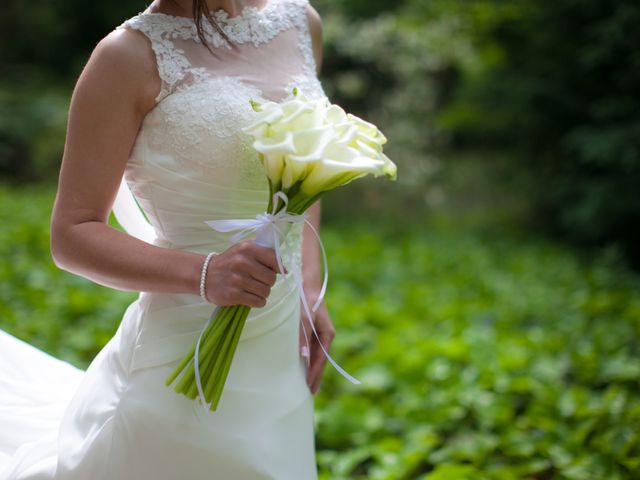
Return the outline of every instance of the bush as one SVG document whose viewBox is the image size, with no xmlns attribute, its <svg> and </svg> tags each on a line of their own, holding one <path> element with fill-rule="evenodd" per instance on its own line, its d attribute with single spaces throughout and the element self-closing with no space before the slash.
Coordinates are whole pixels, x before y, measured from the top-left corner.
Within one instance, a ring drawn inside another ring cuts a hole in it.
<svg viewBox="0 0 640 480">
<path fill-rule="evenodd" d="M 64 144 L 68 99 L 65 91 L 47 86 L 43 83 L 37 82 L 33 84 L 26 83 L 20 87 L 7 88 L 0 85 L 0 176 L 7 177 L 20 182 L 39 180 L 49 180 L 57 178 Z"/>
<path fill-rule="evenodd" d="M 620 244 L 636 265 L 640 266 L 640 112 L 640 97 L 637 86 L 640 82 L 640 35 L 636 26 L 640 20 L 640 5 L 630 0 L 625 0 L 612 3 L 604 0 L 546 0 L 522 4 L 520 15 L 499 19 L 488 27 L 480 42 L 497 48 L 500 53 L 480 74 L 468 75 L 459 83 L 455 102 L 441 115 L 442 122 L 456 132 L 458 142 L 476 146 L 480 143 L 499 148 L 508 147 L 531 176 L 531 194 L 537 209 L 537 222 L 574 241 L 587 245 Z"/>
<path fill-rule="evenodd" d="M 331 278 L 327 303 L 338 332 L 330 353 L 345 369 L 364 382 L 359 386 L 351 385 L 327 363 L 320 392 L 315 400 L 317 451 L 322 479 L 460 480 L 465 479 L 635 479 L 640 465 L 640 278 L 621 267 L 615 250 L 604 251 L 593 258 L 580 258 L 563 247 L 513 231 L 471 230 L 460 222 L 456 228 L 430 223 L 409 231 L 352 222 L 348 225 L 325 225 L 321 231 L 329 255 Z M 49 189 L 4 189 L 0 189 L 0 259 L 0 327 L 84 368 L 114 332 L 134 294 L 114 291 L 58 270 L 51 263 L 48 248 L 48 219 L 54 193 Z"/>
</svg>

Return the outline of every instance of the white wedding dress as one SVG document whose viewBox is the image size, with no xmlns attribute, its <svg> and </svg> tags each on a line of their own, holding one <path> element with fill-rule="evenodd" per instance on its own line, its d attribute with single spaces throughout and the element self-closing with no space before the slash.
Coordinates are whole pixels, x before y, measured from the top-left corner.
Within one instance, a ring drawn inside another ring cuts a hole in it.
<svg viewBox="0 0 640 480">
<path fill-rule="evenodd" d="M 209 413 L 200 405 L 165 386 L 165 380 L 197 339 L 214 307 L 196 295 L 143 293 L 127 308 L 116 333 L 84 372 L 0 331 L 0 480 L 259 480 L 316 480 L 313 397 L 306 383 L 306 361 L 299 353 L 300 303 L 294 283 L 289 281 L 293 268 L 300 269 L 302 226 L 298 223 L 289 234 L 293 241 L 282 252 L 290 274 L 278 276 L 265 308 L 253 309 L 247 319 L 217 411 Z M 162 87 L 154 107 L 145 117 L 125 170 L 124 183 L 114 207 L 120 221 L 131 234 L 165 248 L 205 253 L 228 249 L 231 234 L 218 233 L 203 223 L 208 220 L 253 218 L 267 207 L 268 188 L 261 164 L 241 128 L 253 119 L 250 101 L 283 100 L 295 85 L 311 98 L 325 95 L 316 75 L 308 24 L 307 0 L 270 0 L 265 6 L 245 7 L 239 16 L 229 17 L 222 9 L 213 13 L 234 46 L 230 47 L 205 20 L 204 25 L 215 56 L 197 38 L 195 23 L 190 18 L 142 12 L 117 27 L 137 31 L 148 39 L 155 56 Z M 140 209 L 132 210 L 127 185 L 153 227 L 144 223 Z"/>
</svg>

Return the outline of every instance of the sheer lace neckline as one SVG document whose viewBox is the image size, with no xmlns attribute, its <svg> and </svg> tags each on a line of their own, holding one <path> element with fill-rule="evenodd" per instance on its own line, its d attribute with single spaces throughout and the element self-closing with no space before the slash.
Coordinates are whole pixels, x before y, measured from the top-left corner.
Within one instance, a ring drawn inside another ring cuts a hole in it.
<svg viewBox="0 0 640 480">
<path fill-rule="evenodd" d="M 257 47 L 262 44 L 267 43 L 280 33 L 293 27 L 304 3 L 307 0 L 270 0 L 263 6 L 245 5 L 239 14 L 231 17 L 225 9 L 218 9 L 211 12 L 228 39 L 223 38 L 213 26 L 207 21 L 203 21 L 202 28 L 206 39 L 216 48 L 222 47 L 232 49 L 227 39 L 234 44 L 252 43 Z M 142 22 L 159 35 L 162 30 L 173 38 L 189 38 L 196 42 L 201 44 L 194 19 L 190 17 L 179 16 L 158 12 L 141 12 L 128 23 Z M 295 8 L 287 10 L 287 5 Z"/>
<path fill-rule="evenodd" d="M 225 9 L 221 8 L 208 11 L 212 16 L 220 25 L 235 24 L 246 21 L 251 18 L 267 15 L 277 2 L 277 0 L 268 0 L 264 6 L 260 7 L 252 5 L 245 5 L 236 16 L 231 16 Z M 142 12 L 139 16 L 151 16 L 166 17 L 177 21 L 195 25 L 194 17 L 188 16 L 181 16 L 169 14 L 161 12 Z"/>
<path fill-rule="evenodd" d="M 285 91 L 293 84 L 310 95 L 324 96 L 323 91 L 316 74 L 316 69 L 307 17 L 308 0 L 269 0 L 262 5 L 244 5 L 240 14 L 230 17 L 228 11 L 216 10 L 214 15 L 226 36 L 224 38 L 207 20 L 202 23 L 204 39 L 211 47 L 222 49 L 218 55 L 211 56 L 200 47 L 203 41 L 199 36 L 193 19 L 159 12 L 142 12 L 126 20 L 116 28 L 136 29 L 148 37 L 155 55 L 162 86 L 156 99 L 157 103 L 173 92 L 207 80 L 212 77 L 235 76 L 247 79 L 253 75 L 261 90 L 276 95 L 281 94 L 278 85 L 286 83 Z M 268 72 L 270 64 L 277 65 L 276 71 Z M 271 76 L 273 80 L 265 82 L 261 78 Z M 279 44 L 272 47 L 266 46 L 274 41 Z M 264 46 L 264 54 L 256 50 Z M 302 56 L 297 56 L 294 45 Z M 265 93 L 264 98 L 275 98 Z"/>
</svg>

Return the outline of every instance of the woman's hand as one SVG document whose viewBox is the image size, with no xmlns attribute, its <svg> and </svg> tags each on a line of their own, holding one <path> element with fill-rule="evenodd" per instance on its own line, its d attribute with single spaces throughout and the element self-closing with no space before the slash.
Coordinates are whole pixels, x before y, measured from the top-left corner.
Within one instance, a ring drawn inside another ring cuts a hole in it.
<svg viewBox="0 0 640 480">
<path fill-rule="evenodd" d="M 311 390 L 312 394 L 316 394 L 320 387 L 321 378 L 327 359 L 319 343 L 312 330 L 303 307 L 301 311 L 302 320 L 305 326 L 310 347 L 310 362 L 307 372 L 306 380 Z M 335 336 L 336 332 L 329 315 L 324 299 L 316 312 L 311 312 L 315 329 L 325 350 L 328 352 Z M 307 345 L 302 327 L 300 327 L 299 341 L 301 355 L 304 356 L 305 350 Z M 317 297 L 307 295 L 307 301 L 310 309 Z"/>
<path fill-rule="evenodd" d="M 251 239 L 234 245 L 222 253 L 213 257 L 210 261 L 207 271 L 205 296 L 213 303 L 222 306 L 243 304 L 253 308 L 264 307 L 272 287 L 275 283 L 278 266 L 275 251 L 271 248 L 259 246 Z"/>
</svg>

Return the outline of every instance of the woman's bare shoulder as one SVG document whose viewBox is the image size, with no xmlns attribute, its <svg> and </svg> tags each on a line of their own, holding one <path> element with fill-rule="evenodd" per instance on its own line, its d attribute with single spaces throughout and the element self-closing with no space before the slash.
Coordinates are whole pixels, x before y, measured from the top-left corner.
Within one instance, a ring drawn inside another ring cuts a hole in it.
<svg viewBox="0 0 640 480">
<path fill-rule="evenodd" d="M 96 87 L 112 90 L 116 93 L 120 91 L 128 97 L 135 96 L 142 108 L 151 108 L 161 87 L 154 54 L 148 39 L 138 31 L 125 28 L 119 28 L 110 32 L 99 41 L 93 50 L 83 70 L 78 83 L 85 82 L 94 83 Z"/>
</svg>

